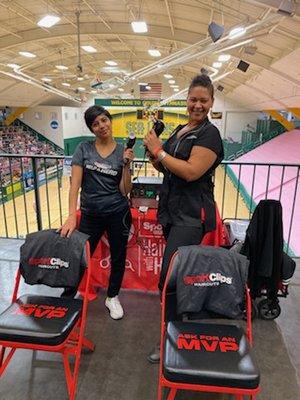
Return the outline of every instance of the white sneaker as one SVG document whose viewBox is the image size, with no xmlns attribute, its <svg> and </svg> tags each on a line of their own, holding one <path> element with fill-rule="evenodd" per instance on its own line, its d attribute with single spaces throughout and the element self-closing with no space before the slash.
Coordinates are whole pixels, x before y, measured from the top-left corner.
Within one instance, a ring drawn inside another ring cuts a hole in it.
<svg viewBox="0 0 300 400">
<path fill-rule="evenodd" d="M 111 298 L 107 297 L 105 301 L 105 305 L 108 309 L 110 313 L 111 318 L 115 320 L 121 319 L 123 317 L 124 313 L 124 311 L 121 304 L 120 303 L 118 296 L 116 296 Z"/>
</svg>

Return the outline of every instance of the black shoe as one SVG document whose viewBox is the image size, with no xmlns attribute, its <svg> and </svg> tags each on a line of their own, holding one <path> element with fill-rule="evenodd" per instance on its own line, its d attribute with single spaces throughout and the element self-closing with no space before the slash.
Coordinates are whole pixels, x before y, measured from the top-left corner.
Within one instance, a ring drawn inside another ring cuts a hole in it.
<svg viewBox="0 0 300 400">
<path fill-rule="evenodd" d="M 147 357 L 147 359 L 150 363 L 155 364 L 160 362 L 160 346 L 161 345 L 157 344 L 152 351 Z"/>
</svg>

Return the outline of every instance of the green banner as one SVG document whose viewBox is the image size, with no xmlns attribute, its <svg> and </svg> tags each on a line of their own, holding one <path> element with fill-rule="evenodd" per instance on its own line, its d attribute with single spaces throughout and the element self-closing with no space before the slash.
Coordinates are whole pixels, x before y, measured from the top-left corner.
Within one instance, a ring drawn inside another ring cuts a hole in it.
<svg viewBox="0 0 300 400">
<path fill-rule="evenodd" d="M 160 102 L 156 100 L 150 100 L 130 99 L 95 99 L 95 105 L 99 105 L 109 107 L 115 106 L 122 107 L 146 107 L 153 106 L 158 108 L 167 107 L 186 107 L 186 101 L 184 100 L 174 100 L 168 103 L 163 106 L 160 106 Z"/>
</svg>

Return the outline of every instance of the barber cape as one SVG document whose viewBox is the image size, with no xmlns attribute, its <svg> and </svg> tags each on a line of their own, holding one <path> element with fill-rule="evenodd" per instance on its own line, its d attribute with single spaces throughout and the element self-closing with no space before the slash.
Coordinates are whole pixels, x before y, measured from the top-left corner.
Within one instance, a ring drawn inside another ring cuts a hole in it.
<svg viewBox="0 0 300 400">
<path fill-rule="evenodd" d="M 209 246 L 184 246 L 178 248 L 179 266 L 176 285 L 177 301 L 177 310 L 179 314 L 186 313 L 198 313 L 202 311 L 212 312 L 223 315 L 229 318 L 240 318 L 244 310 L 245 300 L 245 290 L 247 279 L 249 262 L 246 257 L 226 249 Z"/>
<path fill-rule="evenodd" d="M 88 235 L 75 230 L 70 237 L 61 237 L 59 233 L 54 229 L 50 229 L 28 234 L 24 243 L 21 247 L 20 252 L 20 271 L 26 283 L 31 285 L 38 284 L 44 284 L 53 287 L 67 287 L 76 288 L 79 284 L 81 276 L 81 271 L 86 265 L 86 261 L 84 248 Z"/>
</svg>

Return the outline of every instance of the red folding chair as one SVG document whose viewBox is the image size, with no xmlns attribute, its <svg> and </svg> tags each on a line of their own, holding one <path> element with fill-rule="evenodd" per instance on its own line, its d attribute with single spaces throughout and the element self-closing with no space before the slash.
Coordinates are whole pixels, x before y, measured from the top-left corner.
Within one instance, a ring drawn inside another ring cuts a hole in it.
<svg viewBox="0 0 300 400">
<path fill-rule="evenodd" d="M 246 308 L 246 332 L 234 322 L 214 320 L 211 313 L 205 315 L 204 319 L 200 318 L 198 313 L 196 320 L 189 314 L 178 315 L 178 303 L 176 303 L 177 278 L 181 265 L 177 251 L 172 257 L 162 294 L 160 357 L 158 400 L 165 398 L 169 400 L 175 399 L 177 390 L 184 390 L 214 393 L 224 393 L 233 395 L 236 400 L 241 400 L 247 395 L 251 400 L 255 400 L 255 396 L 259 391 L 259 371 L 251 353 L 252 337 L 251 310 L 251 301 L 249 291 L 245 284 Z M 193 272 L 197 278 L 201 273 L 201 265 L 195 265 Z M 207 297 L 212 295 L 213 286 L 208 286 Z M 167 397 L 163 397 L 164 392 L 168 390 Z M 245 298 L 243 304 L 241 309 L 245 309 Z M 184 290 L 189 290 L 187 286 Z M 185 293 L 189 296 L 189 292 Z"/>
<path fill-rule="evenodd" d="M 70 400 L 75 400 L 82 347 L 94 352 L 94 344 L 84 336 L 86 322 L 88 302 L 88 288 L 91 270 L 90 265 L 90 252 L 89 243 L 86 241 L 85 248 L 86 270 L 85 288 L 83 299 L 64 298 L 39 295 L 32 295 L 28 294 L 18 297 L 18 291 L 21 277 L 20 268 L 17 273 L 11 304 L 0 316 L 0 376 L 3 374 L 11 359 L 17 349 L 28 349 L 59 353 L 62 354 L 69 397 Z M 72 371 L 69 356 L 75 356 L 73 369 Z"/>
</svg>

